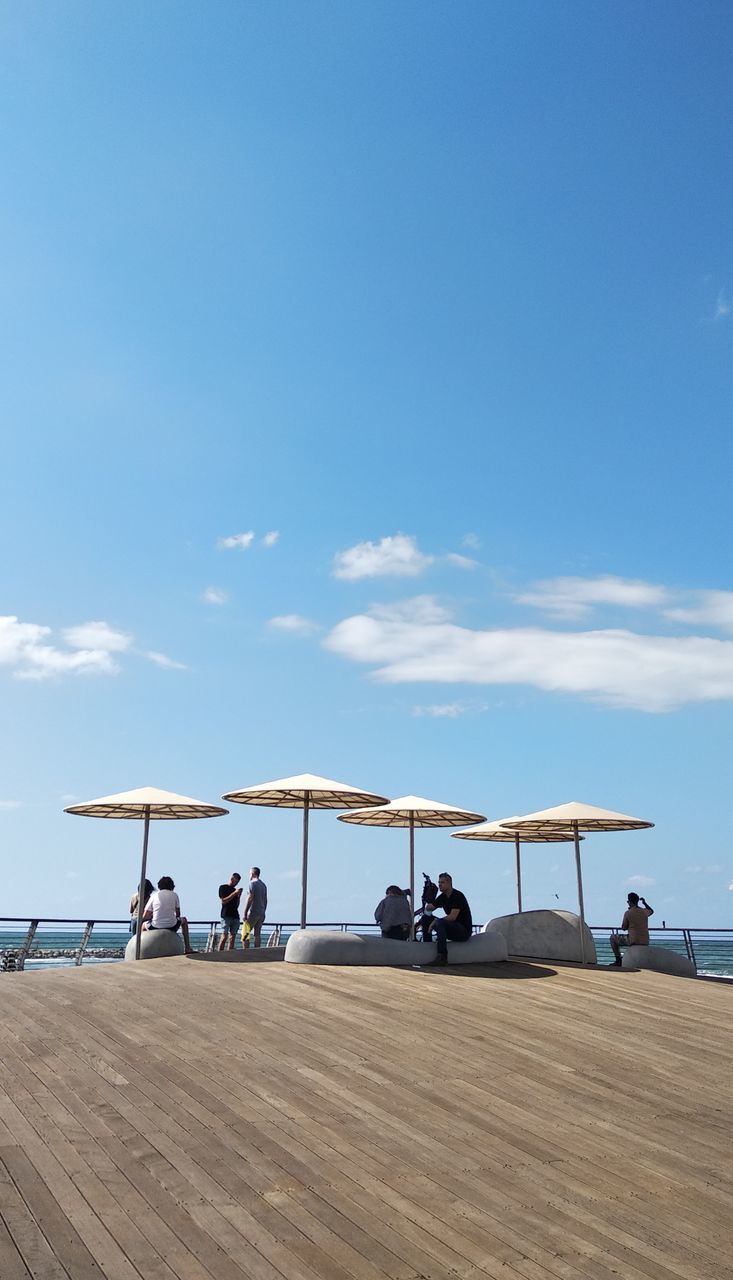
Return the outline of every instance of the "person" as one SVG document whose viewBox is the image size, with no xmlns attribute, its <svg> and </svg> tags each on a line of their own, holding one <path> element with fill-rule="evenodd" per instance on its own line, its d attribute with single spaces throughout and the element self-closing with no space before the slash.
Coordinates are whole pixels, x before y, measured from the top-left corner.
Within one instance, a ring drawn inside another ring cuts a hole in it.
<svg viewBox="0 0 733 1280">
<path fill-rule="evenodd" d="M 381 930 L 382 937 L 397 940 L 408 940 L 412 928 L 413 914 L 409 900 L 409 890 L 403 890 L 396 885 L 390 885 L 386 889 L 384 898 L 380 901 L 375 910 L 374 917 Z"/>
<path fill-rule="evenodd" d="M 622 966 L 621 947 L 634 945 L 649 946 L 649 935 L 648 920 L 655 913 L 645 899 L 634 892 L 629 892 L 627 899 L 627 909 L 624 914 L 621 925 L 621 935 L 613 934 L 609 940 L 615 958 L 608 967 L 618 967 Z"/>
<path fill-rule="evenodd" d="M 187 918 L 180 915 L 180 902 L 173 879 L 164 875 L 158 882 L 157 891 L 153 891 L 146 905 L 143 916 L 143 928 L 148 930 L 155 929 L 167 929 L 176 933 L 180 928 L 186 954 L 191 954 L 190 941 Z"/>
<path fill-rule="evenodd" d="M 139 897 L 139 887 L 131 897 L 129 908 L 131 918 L 129 927 L 131 935 L 135 935 L 137 930 L 137 920 Z M 154 890 L 154 886 L 149 879 L 145 879 L 144 884 L 144 894 L 143 907 L 147 906 L 148 901 Z"/>
<path fill-rule="evenodd" d="M 423 940 L 428 943 L 434 930 L 437 942 L 437 956 L 429 965 L 447 965 L 447 941 L 464 942 L 471 937 L 473 925 L 470 907 L 464 894 L 453 887 L 452 877 L 446 872 L 439 874 L 438 881 L 439 893 L 434 902 L 425 904 L 426 915 L 423 927 Z M 432 913 L 439 907 L 443 908 L 446 916 L 437 918 Z"/>
<path fill-rule="evenodd" d="M 218 950 L 225 950 L 228 938 L 229 949 L 234 949 L 236 944 L 236 934 L 240 923 L 239 910 L 242 889 L 238 887 L 242 877 L 239 873 L 232 873 L 229 882 L 219 885 L 218 893 L 221 903 L 221 937 Z"/>
<path fill-rule="evenodd" d="M 244 918 L 250 925 L 250 935 L 244 939 L 244 949 L 249 949 L 251 940 L 254 939 L 254 947 L 258 948 L 261 944 L 261 928 L 265 920 L 267 905 L 267 888 L 265 884 L 260 878 L 260 867 L 251 867 L 249 874 L 248 896 L 245 903 Z"/>
</svg>

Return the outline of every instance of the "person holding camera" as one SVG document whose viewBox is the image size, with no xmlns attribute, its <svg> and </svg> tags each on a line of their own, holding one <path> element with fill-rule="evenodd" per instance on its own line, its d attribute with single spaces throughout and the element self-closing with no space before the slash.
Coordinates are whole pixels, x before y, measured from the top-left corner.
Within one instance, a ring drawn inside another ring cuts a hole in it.
<svg viewBox="0 0 733 1280">
<path fill-rule="evenodd" d="M 654 913 L 644 898 L 633 892 L 629 892 L 627 899 L 628 905 L 621 924 L 621 934 L 613 934 L 609 940 L 615 958 L 608 967 L 618 967 L 622 966 L 621 947 L 636 945 L 649 946 L 649 935 L 648 920 Z"/>
<path fill-rule="evenodd" d="M 409 890 L 403 890 L 396 885 L 389 885 L 385 892 L 385 896 L 378 904 L 374 913 L 375 919 L 381 930 L 382 937 L 397 940 L 407 940 L 411 933 L 413 918 L 413 913 L 409 899 Z"/>
</svg>

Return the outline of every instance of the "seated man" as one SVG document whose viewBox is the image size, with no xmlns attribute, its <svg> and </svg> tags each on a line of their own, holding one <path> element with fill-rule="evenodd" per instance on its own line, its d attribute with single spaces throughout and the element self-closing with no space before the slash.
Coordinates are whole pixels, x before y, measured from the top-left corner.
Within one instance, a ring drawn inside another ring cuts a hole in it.
<svg viewBox="0 0 733 1280">
<path fill-rule="evenodd" d="M 375 920 L 380 927 L 383 938 L 399 940 L 407 940 L 411 934 L 413 915 L 409 899 L 409 890 L 404 891 L 396 885 L 389 885 L 385 892 L 385 896 L 380 902 L 374 912 Z"/>
<path fill-rule="evenodd" d="M 622 966 L 621 947 L 636 945 L 649 946 L 649 935 L 648 920 L 653 914 L 653 910 L 647 903 L 645 899 L 634 892 L 629 892 L 627 899 L 628 905 L 623 917 L 621 928 L 621 935 L 613 934 L 609 940 L 615 959 L 608 967 L 618 967 Z M 640 901 L 644 907 L 639 906 Z"/>
<path fill-rule="evenodd" d="M 147 930 L 166 929 L 175 932 L 181 930 L 186 954 L 190 954 L 191 950 L 187 918 L 181 916 L 179 898 L 172 878 L 164 875 L 158 882 L 158 889 L 150 895 L 143 916 L 143 928 Z"/>
<path fill-rule="evenodd" d="M 433 903 L 426 904 L 426 912 L 431 914 L 438 907 L 442 907 L 446 913 L 443 918 L 427 918 L 423 928 L 423 938 L 426 943 L 430 941 L 432 931 L 436 933 L 437 947 L 437 958 L 428 964 L 435 965 L 447 965 L 447 940 L 459 942 L 467 941 L 471 937 L 473 925 L 470 907 L 464 894 L 453 888 L 452 877 L 447 873 L 441 873 L 438 879 L 439 894 Z"/>
</svg>

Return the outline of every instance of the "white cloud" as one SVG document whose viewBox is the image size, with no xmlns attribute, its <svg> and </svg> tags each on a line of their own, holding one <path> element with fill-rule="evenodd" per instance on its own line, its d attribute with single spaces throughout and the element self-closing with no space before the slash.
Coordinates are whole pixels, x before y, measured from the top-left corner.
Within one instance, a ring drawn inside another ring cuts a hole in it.
<svg viewBox="0 0 733 1280">
<path fill-rule="evenodd" d="M 324 639 L 325 648 L 350 660 L 371 665 L 375 679 L 389 683 L 525 684 L 546 691 L 580 695 L 612 706 L 658 712 L 671 710 L 688 702 L 733 699 L 733 642 L 705 637 L 675 637 L 644 635 L 625 630 L 559 632 L 544 628 L 474 630 L 454 625 L 429 596 L 416 599 L 428 602 L 422 613 L 414 601 L 372 608 L 365 614 L 351 616 L 338 623 Z"/>
<path fill-rule="evenodd" d="M 669 600 L 669 592 L 665 587 L 638 580 L 625 579 L 611 575 L 591 579 L 576 577 L 562 577 L 536 582 L 531 590 L 516 597 L 518 603 L 537 607 L 552 615 L 570 620 L 580 619 L 589 615 L 593 606 L 600 604 L 637 608 L 659 607 Z"/>
<path fill-rule="evenodd" d="M 219 606 L 224 605 L 228 599 L 228 593 L 221 588 L 214 586 L 209 586 L 204 591 L 201 598 L 204 603 Z"/>
<path fill-rule="evenodd" d="M 335 555 L 334 560 L 333 575 L 338 579 L 351 581 L 382 576 L 419 576 L 434 560 L 433 556 L 423 554 L 418 548 L 416 539 L 411 535 L 398 534 L 382 538 L 379 542 L 364 541 Z"/>
<path fill-rule="evenodd" d="M 446 703 L 444 704 L 432 704 L 423 706 L 417 705 L 412 708 L 412 715 L 417 717 L 426 716 L 438 718 L 456 718 L 467 712 L 468 708 L 460 703 Z"/>
<path fill-rule="evenodd" d="M 299 869 L 293 868 L 294 869 L 289 869 L 279 873 L 277 878 L 280 880 L 295 880 L 299 878 L 301 873 Z"/>
<path fill-rule="evenodd" d="M 217 544 L 220 549 L 240 549 L 245 550 L 249 548 L 254 540 L 255 536 L 255 532 L 250 530 L 246 532 L 219 538 Z"/>
<path fill-rule="evenodd" d="M 280 535 L 279 531 L 274 530 L 265 534 L 262 539 L 262 545 L 267 548 L 274 546 L 278 542 Z"/>
<path fill-rule="evenodd" d="M 450 611 L 438 603 L 434 596 L 426 594 L 387 604 L 375 604 L 371 606 L 369 612 L 372 617 L 388 622 L 400 622 L 427 625 L 449 621 L 451 617 Z"/>
<path fill-rule="evenodd" d="M 144 656 L 156 665 L 164 669 L 187 670 L 186 664 L 180 662 L 171 658 L 164 654 L 154 651 L 146 651 Z"/>
<path fill-rule="evenodd" d="M 290 614 L 272 617 L 269 621 L 268 625 L 273 628 L 294 634 L 311 634 L 320 629 L 320 625 L 298 614 Z"/>
<path fill-rule="evenodd" d="M 52 633 L 49 627 L 37 624 L 21 622 L 15 615 L 0 617 L 0 664 L 12 668 L 15 679 L 42 680 L 63 674 L 115 674 L 119 669 L 107 649 L 87 649 L 63 650 L 45 641 Z"/>
<path fill-rule="evenodd" d="M 0 800 L 0 810 L 13 810 L 21 807 L 22 802 L 14 800 Z"/>
<path fill-rule="evenodd" d="M 698 874 L 702 872 L 703 868 L 701 865 L 689 865 L 684 868 L 684 872 L 691 874 Z"/>
<path fill-rule="evenodd" d="M 727 631 L 733 632 L 733 592 L 718 590 L 705 590 L 690 593 L 688 607 L 676 607 L 665 610 L 663 615 L 672 620 L 692 624 L 706 624 L 715 626 Z"/>
<path fill-rule="evenodd" d="M 477 551 L 481 546 L 480 538 L 475 533 L 469 532 L 462 536 L 461 545 Z"/>
<path fill-rule="evenodd" d="M 472 569 L 478 566 L 479 562 L 472 558 L 456 553 L 447 553 L 444 559 L 457 567 L 464 569 Z"/>
<path fill-rule="evenodd" d="M 627 878 L 626 883 L 641 888 L 646 888 L 654 886 L 656 883 L 655 879 L 644 875 L 637 874 Z"/>
<path fill-rule="evenodd" d="M 69 646 L 76 649 L 95 650 L 101 650 L 109 652 L 121 652 L 129 649 L 133 636 L 113 629 L 105 621 L 91 621 L 65 629 L 62 633 L 64 639 Z"/>
</svg>

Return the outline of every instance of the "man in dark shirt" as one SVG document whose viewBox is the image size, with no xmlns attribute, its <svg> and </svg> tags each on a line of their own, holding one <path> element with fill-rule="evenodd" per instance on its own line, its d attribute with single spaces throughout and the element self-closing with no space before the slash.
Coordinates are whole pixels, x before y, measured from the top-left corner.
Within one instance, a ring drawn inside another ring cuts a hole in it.
<svg viewBox="0 0 733 1280">
<path fill-rule="evenodd" d="M 241 877 L 238 873 L 233 873 L 230 878 L 230 882 L 219 885 L 218 895 L 221 902 L 221 925 L 222 931 L 219 946 L 219 951 L 225 949 L 228 941 L 229 949 L 234 949 L 239 925 L 239 907 L 242 889 L 238 888 Z"/>
<path fill-rule="evenodd" d="M 437 957 L 428 964 L 435 965 L 447 965 L 447 941 L 462 942 L 469 940 L 472 933 L 472 919 L 470 907 L 464 894 L 453 888 L 452 877 L 447 873 L 441 873 L 438 879 L 439 894 L 433 903 L 426 904 L 425 910 L 428 914 L 429 924 L 423 927 L 423 940 L 430 942 L 432 931 L 436 933 L 437 947 Z M 446 915 L 442 918 L 433 918 L 431 913 L 438 907 L 442 907 Z"/>
</svg>

